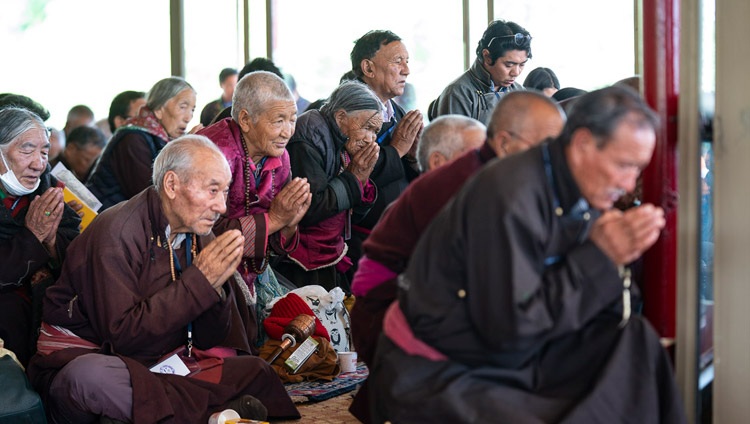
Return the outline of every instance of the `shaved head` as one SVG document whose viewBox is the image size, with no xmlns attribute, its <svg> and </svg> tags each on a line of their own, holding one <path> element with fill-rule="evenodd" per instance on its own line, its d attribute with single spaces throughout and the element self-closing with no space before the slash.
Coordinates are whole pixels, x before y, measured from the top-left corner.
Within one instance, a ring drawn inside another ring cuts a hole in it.
<svg viewBox="0 0 750 424">
<path fill-rule="evenodd" d="M 488 126 L 488 142 L 499 157 L 527 149 L 540 143 L 545 139 L 558 136 L 564 125 L 566 118 L 561 108 L 553 101 L 541 93 L 533 91 L 515 91 L 504 96 L 497 105 L 494 110 Z"/>
</svg>

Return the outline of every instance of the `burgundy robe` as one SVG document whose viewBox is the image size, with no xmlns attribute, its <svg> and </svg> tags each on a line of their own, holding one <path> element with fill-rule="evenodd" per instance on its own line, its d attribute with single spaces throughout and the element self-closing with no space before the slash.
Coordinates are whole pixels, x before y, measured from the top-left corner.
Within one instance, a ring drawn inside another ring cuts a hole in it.
<svg viewBox="0 0 750 424">
<path fill-rule="evenodd" d="M 487 143 L 479 149 L 468 152 L 456 160 L 442 167 L 425 174 L 410 184 L 398 199 L 390 205 L 363 245 L 365 255 L 355 276 L 352 285 L 352 292 L 358 297 L 351 315 L 353 337 L 359 357 L 369 364 L 372 358 L 375 343 L 382 329 L 382 319 L 386 309 L 396 298 L 396 275 L 404 270 L 421 234 L 434 217 L 471 176 L 486 163 L 497 156 Z M 369 273 L 365 261 L 375 261 L 391 271 Z"/>
<path fill-rule="evenodd" d="M 404 270 L 421 234 L 434 217 L 471 176 L 485 164 L 497 155 L 486 142 L 480 149 L 470 151 L 451 163 L 422 175 L 411 183 L 396 201 L 387 208 L 380 220 L 363 244 L 364 255 L 352 282 L 352 291 L 357 298 L 351 313 L 351 321 L 353 340 L 358 355 L 367 365 L 371 365 L 377 341 L 382 331 L 384 314 L 391 303 L 396 300 L 396 275 Z M 366 381 L 355 396 L 349 411 L 363 422 L 369 422 L 367 399 L 369 389 Z"/>
<path fill-rule="evenodd" d="M 567 164 L 562 143 L 556 140 L 484 166 L 433 220 L 419 240 L 405 272 L 399 278 L 398 304 L 414 336 L 447 358 L 438 360 L 406 353 L 388 331 L 380 338 L 370 372 L 373 421 L 472 423 L 476 422 L 549 423 L 682 423 L 686 421 L 669 360 L 657 334 L 643 317 L 635 315 L 622 325 L 623 283 L 614 264 L 588 237 L 591 225 L 601 214 L 585 202 Z"/>
<path fill-rule="evenodd" d="M 255 396 L 266 406 L 270 417 L 299 417 L 298 413 L 274 371 L 259 357 L 250 355 L 250 341 L 256 330 L 248 326 L 248 310 L 236 282 L 231 278 L 223 287 L 227 297 L 222 300 L 196 266 L 188 267 L 172 282 L 169 252 L 164 241 L 167 222 L 162 212 L 159 197 L 153 188 L 148 188 L 130 200 L 119 204 L 101 214 L 70 246 L 60 279 L 47 290 L 43 319 L 48 324 L 64 327 L 82 338 L 99 346 L 98 353 L 119 355 L 128 366 L 133 389 L 133 421 L 139 423 L 166 422 L 207 422 L 208 416 L 239 395 L 248 394 Z M 205 350 L 217 346 L 234 348 L 240 356 L 225 358 L 219 382 L 215 384 L 187 377 L 151 373 L 148 369 L 163 356 L 186 344 L 187 325 L 192 322 L 194 347 Z M 69 347 L 44 356 L 37 354 L 30 362 L 28 373 L 35 388 L 44 398 L 55 374 L 73 358 L 92 351 Z M 180 263 L 186 264 L 185 247 L 175 250 Z M 198 252 L 207 243 L 213 236 L 198 239 Z"/>
</svg>

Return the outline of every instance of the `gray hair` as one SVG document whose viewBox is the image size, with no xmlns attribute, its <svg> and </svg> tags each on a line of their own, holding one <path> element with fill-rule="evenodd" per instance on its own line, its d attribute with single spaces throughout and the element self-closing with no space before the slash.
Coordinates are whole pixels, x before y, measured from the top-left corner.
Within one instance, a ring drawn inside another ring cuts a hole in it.
<svg viewBox="0 0 750 424">
<path fill-rule="evenodd" d="M 343 110 L 347 113 L 365 110 L 372 110 L 382 114 L 383 108 L 383 104 L 374 92 L 364 83 L 357 81 L 345 81 L 335 89 L 320 109 L 320 113 L 327 116 L 331 116 L 339 110 Z"/>
<path fill-rule="evenodd" d="M 207 149 L 213 152 L 224 164 L 225 168 L 229 171 L 229 165 L 225 157 L 221 151 L 211 140 L 204 136 L 195 134 L 186 134 L 168 143 L 160 152 L 154 161 L 152 175 L 152 180 L 157 192 L 161 192 L 163 180 L 167 172 L 171 171 L 175 172 L 181 181 L 190 181 L 194 173 L 197 164 L 194 163 L 195 153 L 201 149 Z"/>
<path fill-rule="evenodd" d="M 463 132 L 469 129 L 474 128 L 486 130 L 485 125 L 475 119 L 466 116 L 453 114 L 440 116 L 429 123 L 424 129 L 417 148 L 417 159 L 419 167 L 422 172 L 428 170 L 429 164 L 429 157 L 434 152 L 438 152 L 449 158 L 464 148 Z"/>
<path fill-rule="evenodd" d="M 168 101 L 176 96 L 185 89 L 189 89 L 195 91 L 193 87 L 181 77 L 172 76 L 158 81 L 149 91 L 146 95 L 146 105 L 151 111 L 155 111 L 165 105 Z"/>
<path fill-rule="evenodd" d="M 240 113 L 244 108 L 254 123 L 257 123 L 258 118 L 265 112 L 266 105 L 270 102 L 275 101 L 288 101 L 295 102 L 294 96 L 288 86 L 282 78 L 271 72 L 265 71 L 253 71 L 243 76 L 237 84 L 233 95 L 231 115 L 234 121 L 238 123 Z"/>
<path fill-rule="evenodd" d="M 7 152 L 8 145 L 14 141 L 19 136 L 28 131 L 36 128 L 41 129 L 47 134 L 46 127 L 43 120 L 36 114 L 24 108 L 16 107 L 7 107 L 0 110 L 0 148 Z"/>
</svg>

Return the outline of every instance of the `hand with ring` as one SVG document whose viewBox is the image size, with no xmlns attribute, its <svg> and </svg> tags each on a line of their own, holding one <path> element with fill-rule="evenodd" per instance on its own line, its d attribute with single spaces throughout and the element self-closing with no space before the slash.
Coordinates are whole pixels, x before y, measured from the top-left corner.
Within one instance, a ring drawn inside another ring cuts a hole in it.
<svg viewBox="0 0 750 424">
<path fill-rule="evenodd" d="M 51 187 L 40 196 L 36 196 L 30 203 L 25 220 L 25 225 L 37 238 L 42 243 L 48 248 L 54 246 L 57 230 L 63 214 L 64 206 L 63 192 L 61 188 Z"/>
</svg>

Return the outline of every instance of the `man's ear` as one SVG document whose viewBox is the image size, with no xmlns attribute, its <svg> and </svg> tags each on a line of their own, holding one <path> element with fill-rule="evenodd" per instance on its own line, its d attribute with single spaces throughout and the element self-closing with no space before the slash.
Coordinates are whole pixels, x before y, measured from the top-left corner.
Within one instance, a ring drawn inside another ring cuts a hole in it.
<svg viewBox="0 0 750 424">
<path fill-rule="evenodd" d="M 430 155 L 428 159 L 428 168 L 422 171 L 424 172 L 429 170 L 433 170 L 448 163 L 449 159 L 442 153 L 437 151 L 433 151 Z"/>
<path fill-rule="evenodd" d="M 487 66 L 490 66 L 491 62 L 491 58 L 489 50 L 485 48 L 486 49 L 482 49 L 481 55 L 482 53 L 482 63 Z"/>
<path fill-rule="evenodd" d="M 507 150 L 506 145 L 510 142 L 512 138 L 509 132 L 504 130 L 500 130 L 495 132 L 492 138 L 488 139 L 488 142 L 494 151 L 497 156 L 502 158 L 507 155 Z"/>
<path fill-rule="evenodd" d="M 180 185 L 179 177 L 177 175 L 174 171 L 168 171 L 163 178 L 163 191 L 170 200 L 174 200 L 176 198 L 178 189 L 179 189 Z"/>
<path fill-rule="evenodd" d="M 596 148 L 596 140 L 591 132 L 586 128 L 580 128 L 572 132 L 570 141 L 571 147 L 580 151 L 584 152 L 592 148 Z"/>
<path fill-rule="evenodd" d="M 374 77 L 374 65 L 371 59 L 364 59 L 360 62 L 360 66 L 362 71 L 364 75 L 370 78 Z"/>
</svg>

